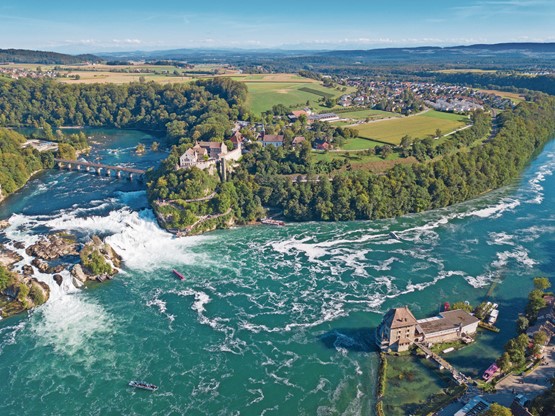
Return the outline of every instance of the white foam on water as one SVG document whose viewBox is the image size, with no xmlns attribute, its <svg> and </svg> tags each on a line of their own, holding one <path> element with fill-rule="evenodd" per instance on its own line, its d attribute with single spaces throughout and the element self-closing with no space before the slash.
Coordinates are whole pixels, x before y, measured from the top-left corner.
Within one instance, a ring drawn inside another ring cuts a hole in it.
<svg viewBox="0 0 555 416">
<path fill-rule="evenodd" d="M 532 191 L 534 196 L 526 202 L 532 204 L 541 204 L 544 199 L 544 189 L 542 184 L 546 179 L 547 177 L 552 175 L 555 168 L 555 153 L 550 152 L 545 155 L 550 158 L 550 161 L 544 165 L 540 167 L 533 177 L 528 182 Z"/>
<path fill-rule="evenodd" d="M 54 352 L 90 363 L 96 360 L 97 355 L 92 346 L 96 346 L 97 342 L 109 339 L 107 335 L 114 332 L 116 327 L 114 318 L 105 311 L 103 307 L 87 298 L 81 293 L 73 293 L 50 301 L 41 307 L 33 317 L 30 329 L 36 335 L 39 345 L 52 347 Z"/>
<path fill-rule="evenodd" d="M 503 232 L 498 233 L 492 232 L 488 236 L 492 239 L 486 243 L 489 245 L 507 245 L 514 246 L 515 244 L 513 240 L 514 236 Z"/>
<path fill-rule="evenodd" d="M 492 262 L 492 266 L 499 269 L 503 268 L 508 265 L 509 261 L 513 260 L 517 263 L 531 268 L 537 264 L 536 261 L 529 257 L 529 254 L 527 250 L 520 246 L 514 249 L 516 250 L 510 251 L 497 252 L 497 261 Z"/>
<path fill-rule="evenodd" d="M 15 344 L 17 337 L 18 333 L 23 330 L 26 326 L 26 321 L 21 321 L 16 325 L 0 328 L 0 355 L 2 354 L 4 347 Z"/>
<path fill-rule="evenodd" d="M 499 203 L 495 205 L 485 208 L 473 211 L 469 214 L 475 216 L 482 218 L 488 218 L 492 217 L 495 218 L 499 218 L 504 212 L 513 210 L 520 205 L 520 201 L 516 199 L 514 200 L 508 199 L 504 199 Z"/>
</svg>

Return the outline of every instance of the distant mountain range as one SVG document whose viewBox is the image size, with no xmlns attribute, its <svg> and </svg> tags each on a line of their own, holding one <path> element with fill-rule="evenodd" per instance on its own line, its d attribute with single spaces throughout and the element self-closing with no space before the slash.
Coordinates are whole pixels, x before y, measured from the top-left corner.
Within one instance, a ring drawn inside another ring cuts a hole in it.
<svg viewBox="0 0 555 416">
<path fill-rule="evenodd" d="M 91 54 L 77 55 L 70 55 L 53 52 L 38 51 L 18 49 L 0 49 L 0 63 L 18 63 L 41 64 L 61 64 L 63 65 L 78 64 L 86 62 L 99 62 L 103 59 Z"/>
<path fill-rule="evenodd" d="M 489 45 L 482 44 L 463 46 L 441 47 L 432 46 L 426 47 L 406 47 L 359 50 L 290 50 L 272 49 L 256 50 L 234 49 L 177 49 L 171 50 L 98 53 L 97 55 L 106 59 L 129 60 L 179 60 L 194 63 L 222 63 L 256 65 L 262 65 L 271 63 L 277 59 L 295 62 L 300 65 L 304 61 L 307 65 L 320 64 L 325 61 L 348 64 L 367 64 L 381 62 L 421 62 L 425 61 L 451 63 L 493 63 L 498 62 L 509 63 L 513 59 L 529 62 L 552 62 L 555 58 L 555 43 L 502 43 Z"/>
<path fill-rule="evenodd" d="M 138 60 L 176 60 L 194 63 L 223 63 L 256 65 L 269 63 L 278 58 L 311 64 L 325 60 L 342 61 L 346 64 L 363 64 L 379 62 L 416 62 L 423 61 L 466 62 L 509 61 L 513 59 L 538 62 L 555 61 L 555 43 L 501 43 L 499 44 L 481 44 L 462 46 L 440 47 L 435 46 L 386 48 L 362 50 L 293 50 L 271 49 L 181 49 L 150 51 L 100 52 L 95 54 L 73 55 L 59 53 L 16 49 L 0 49 L 0 62 L 47 64 L 77 64 L 87 62 Z"/>
</svg>

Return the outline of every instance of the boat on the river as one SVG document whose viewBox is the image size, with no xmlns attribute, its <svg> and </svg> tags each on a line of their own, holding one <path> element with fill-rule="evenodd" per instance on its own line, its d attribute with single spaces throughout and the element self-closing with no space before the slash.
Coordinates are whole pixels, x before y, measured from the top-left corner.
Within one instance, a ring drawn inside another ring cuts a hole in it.
<svg viewBox="0 0 555 416">
<path fill-rule="evenodd" d="M 181 280 L 185 280 L 185 279 L 184 275 L 177 271 L 177 270 L 174 269 L 172 270 L 175 275 Z"/>
<path fill-rule="evenodd" d="M 485 371 L 482 377 L 485 381 L 489 381 L 499 370 L 499 367 L 494 363 Z"/>
<path fill-rule="evenodd" d="M 284 226 L 286 222 L 269 218 L 264 218 L 260 220 L 261 223 L 267 225 L 280 226 Z"/>
<path fill-rule="evenodd" d="M 155 391 L 159 388 L 156 385 L 142 381 L 129 381 L 129 386 L 136 388 L 143 389 L 151 391 Z"/>
<path fill-rule="evenodd" d="M 392 230 L 389 234 L 390 237 L 395 239 L 401 241 L 401 239 L 398 234 L 393 231 Z"/>
<path fill-rule="evenodd" d="M 490 313 L 487 320 L 487 323 L 491 325 L 494 325 L 497 320 L 499 314 L 499 310 L 497 309 L 493 309 Z"/>
</svg>

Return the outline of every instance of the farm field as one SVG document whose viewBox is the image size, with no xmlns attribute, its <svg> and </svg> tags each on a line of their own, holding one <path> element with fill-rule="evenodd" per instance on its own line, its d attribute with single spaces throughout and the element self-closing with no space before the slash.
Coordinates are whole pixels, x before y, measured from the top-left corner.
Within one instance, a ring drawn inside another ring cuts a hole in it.
<svg viewBox="0 0 555 416">
<path fill-rule="evenodd" d="M 435 111 L 428 111 L 418 115 L 357 125 L 356 128 L 359 132 L 360 137 L 374 140 L 395 145 L 399 144 L 403 136 L 408 135 L 414 138 L 424 138 L 435 133 L 436 129 L 440 129 L 444 135 L 466 125 L 468 120 L 466 116 L 448 113 L 443 113 Z"/>
<path fill-rule="evenodd" d="M 108 83 L 121 84 L 135 82 L 139 82 L 141 75 L 148 82 L 152 81 L 163 84 L 170 83 L 175 83 L 188 82 L 192 80 L 192 77 L 180 76 L 171 76 L 149 73 L 125 73 L 113 72 L 91 71 L 78 71 L 71 74 L 78 74 L 80 78 L 78 80 L 70 78 L 59 78 L 58 81 L 64 83 L 72 84 L 79 83 L 85 84 L 96 83 Z"/>
<path fill-rule="evenodd" d="M 247 103 L 250 109 L 257 114 L 271 109 L 273 105 L 281 104 L 288 106 L 297 106 L 302 107 L 309 101 L 312 108 L 318 111 L 326 109 L 318 105 L 318 100 L 323 97 L 340 96 L 341 92 L 333 89 L 324 87 L 316 82 L 310 82 L 310 80 L 302 79 L 306 82 L 279 82 L 257 81 L 245 81 L 249 91 Z"/>
</svg>

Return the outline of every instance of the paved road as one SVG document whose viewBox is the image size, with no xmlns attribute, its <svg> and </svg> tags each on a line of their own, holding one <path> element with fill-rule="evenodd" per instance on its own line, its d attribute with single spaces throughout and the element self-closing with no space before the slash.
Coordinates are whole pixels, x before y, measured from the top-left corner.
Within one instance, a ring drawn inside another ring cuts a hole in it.
<svg viewBox="0 0 555 416">
<path fill-rule="evenodd" d="M 512 375 L 496 385 L 498 392 L 484 395 L 485 399 L 491 402 L 494 401 L 508 407 L 516 394 L 524 394 L 528 399 L 532 399 L 540 394 L 551 385 L 549 380 L 555 376 L 555 346 L 552 342 L 546 349 L 544 353 L 544 357 L 547 361 L 547 365 L 541 365 L 534 371 L 530 374 L 524 377 Z M 513 395 L 513 388 L 515 392 Z"/>
</svg>

